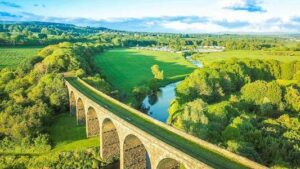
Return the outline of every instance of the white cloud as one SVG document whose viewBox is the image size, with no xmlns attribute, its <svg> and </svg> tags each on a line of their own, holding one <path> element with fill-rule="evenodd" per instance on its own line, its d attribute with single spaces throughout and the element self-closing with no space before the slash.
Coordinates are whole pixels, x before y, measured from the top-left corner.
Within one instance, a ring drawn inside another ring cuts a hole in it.
<svg viewBox="0 0 300 169">
<path fill-rule="evenodd" d="M 264 33 L 287 32 L 300 32 L 300 22 L 295 22 L 295 18 L 297 19 L 297 17 L 293 17 L 288 19 L 280 18 L 272 18 L 266 19 L 259 21 L 250 22 L 235 20 L 227 21 L 229 20 L 212 19 L 208 22 L 200 23 L 185 23 L 181 21 L 163 22 L 161 24 L 162 27 L 169 30 L 173 30 L 177 32 L 188 32 L 193 33 L 197 32 L 204 33 L 214 32 L 212 33 L 225 32 L 229 32 L 234 33 L 238 32 L 243 33 Z"/>
<path fill-rule="evenodd" d="M 215 24 L 209 23 L 184 23 L 180 21 L 174 21 L 170 22 L 166 22 L 161 24 L 163 28 L 174 30 L 182 32 L 218 32 L 223 29 L 222 28 L 222 27 Z"/>
<path fill-rule="evenodd" d="M 261 0 L 227 0 L 223 0 L 221 3 L 223 4 L 223 8 L 238 11 L 256 12 L 265 12 L 265 8 L 264 10 L 261 5 L 262 5 L 263 1 Z"/>
</svg>

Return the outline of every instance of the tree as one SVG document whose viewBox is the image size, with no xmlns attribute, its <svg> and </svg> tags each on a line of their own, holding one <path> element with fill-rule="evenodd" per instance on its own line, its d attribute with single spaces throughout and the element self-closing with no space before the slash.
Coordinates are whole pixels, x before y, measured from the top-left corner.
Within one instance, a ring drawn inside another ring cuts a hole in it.
<svg viewBox="0 0 300 169">
<path fill-rule="evenodd" d="M 273 107 L 271 102 L 270 101 L 266 96 L 263 100 L 262 104 L 260 105 L 260 109 L 262 113 L 262 114 L 266 114 L 272 112 L 273 111 Z"/>
<path fill-rule="evenodd" d="M 121 46 L 122 44 L 121 39 L 119 38 L 114 38 L 113 37 L 112 42 L 115 46 Z"/>
<path fill-rule="evenodd" d="M 134 90 L 133 88 L 132 92 L 137 101 L 140 101 L 144 99 L 147 94 L 148 94 L 150 90 L 149 87 L 145 86 L 137 86 L 139 87 L 134 87 Z"/>
<path fill-rule="evenodd" d="M 196 99 L 198 100 L 195 100 L 186 104 L 183 111 L 182 118 L 183 119 L 186 121 L 192 122 L 193 123 L 208 124 L 208 118 L 206 117 L 207 111 L 207 103 L 200 99 Z"/>
<path fill-rule="evenodd" d="M 164 78 L 164 72 L 160 70 L 159 66 L 156 64 L 152 66 L 151 69 L 152 72 L 154 76 L 154 79 L 161 80 L 165 79 Z"/>
<path fill-rule="evenodd" d="M 222 134 L 224 138 L 224 139 L 229 140 L 235 140 L 244 139 L 243 136 L 244 133 L 245 135 L 245 132 L 249 132 L 249 130 L 253 129 L 253 127 L 251 123 L 250 119 L 248 115 L 243 114 L 233 119 L 233 120 L 225 129 Z"/>
<path fill-rule="evenodd" d="M 42 28 L 41 31 L 42 34 L 50 34 L 51 32 L 46 28 Z"/>
<path fill-rule="evenodd" d="M 39 39 L 46 39 L 47 38 L 47 34 L 41 33 L 39 33 L 38 36 Z"/>
<path fill-rule="evenodd" d="M 181 107 L 179 103 L 178 104 L 178 100 L 174 99 L 170 104 L 169 111 L 169 116 L 170 118 L 181 109 Z"/>
<path fill-rule="evenodd" d="M 102 92 L 109 93 L 111 90 L 111 86 L 98 74 L 97 74 L 93 76 L 84 77 L 82 78 L 83 80 L 91 85 L 96 88 L 102 91 Z"/>
<path fill-rule="evenodd" d="M 269 101 L 268 102 L 277 106 L 279 106 L 281 102 L 282 98 L 282 91 L 280 87 L 275 81 L 268 83 L 265 81 L 260 80 L 252 83 L 246 84 L 241 90 L 242 95 L 245 100 L 251 102 L 255 103 L 255 104 L 259 105 L 263 104 L 264 100 L 266 100 L 266 97 Z"/>
<path fill-rule="evenodd" d="M 207 107 L 207 103 L 200 99 L 198 99 L 191 102 L 187 103 L 183 109 L 183 111 L 179 116 L 178 124 L 178 127 L 182 127 L 184 129 L 188 132 L 198 136 L 202 138 L 206 138 L 207 137 L 208 123 L 209 121 L 207 115 L 206 115 L 208 110 Z"/>
<path fill-rule="evenodd" d="M 285 100 L 287 104 L 288 108 L 299 113 L 300 115 L 300 94 L 299 89 L 297 89 L 293 87 L 288 87 L 285 95 Z"/>
</svg>

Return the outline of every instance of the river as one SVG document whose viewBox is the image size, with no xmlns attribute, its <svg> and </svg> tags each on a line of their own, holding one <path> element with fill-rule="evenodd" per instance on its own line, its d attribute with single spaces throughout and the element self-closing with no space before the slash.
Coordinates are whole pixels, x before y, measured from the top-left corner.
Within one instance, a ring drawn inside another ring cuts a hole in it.
<svg viewBox="0 0 300 169">
<path fill-rule="evenodd" d="M 174 82 L 176 83 L 172 83 L 160 88 L 160 90 L 155 94 L 157 95 L 148 96 L 144 99 L 142 103 L 142 107 L 147 110 L 147 114 L 155 119 L 156 119 L 162 122 L 166 122 L 168 118 L 169 114 L 168 112 L 169 106 L 171 102 L 175 97 L 175 93 L 176 85 L 180 82 Z M 191 56 L 187 56 L 186 59 L 199 68 L 203 67 L 203 64 L 200 62 L 192 59 Z"/>
</svg>

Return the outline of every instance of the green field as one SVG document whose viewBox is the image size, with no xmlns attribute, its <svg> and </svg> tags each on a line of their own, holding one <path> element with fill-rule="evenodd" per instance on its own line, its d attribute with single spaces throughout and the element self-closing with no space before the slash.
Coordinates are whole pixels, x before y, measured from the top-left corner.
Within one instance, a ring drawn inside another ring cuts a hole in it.
<svg viewBox="0 0 300 169">
<path fill-rule="evenodd" d="M 37 53 L 41 48 L 31 47 L 27 48 L 0 48 L 0 68 L 6 67 L 9 66 L 15 66 L 17 65 L 25 59 L 28 58 L 35 56 Z"/>
<path fill-rule="evenodd" d="M 165 84 L 183 79 L 187 75 L 192 72 L 195 67 L 184 59 L 180 54 L 158 51 L 143 50 L 131 49 L 115 49 L 102 53 L 95 57 L 95 62 L 101 70 L 101 72 L 113 86 L 122 91 L 129 93 L 131 93 L 133 87 L 145 84 L 150 81 L 153 77 L 151 70 L 151 66 L 155 64 L 159 65 L 160 69 L 164 71 L 164 76 L 165 78 L 162 84 Z"/>
<path fill-rule="evenodd" d="M 208 64 L 213 62 L 225 60 L 233 58 L 237 58 L 244 59 L 242 58 L 262 59 L 273 59 L 286 62 L 291 61 L 300 60 L 300 52 L 282 51 L 259 51 L 241 50 L 231 50 L 233 51 L 229 51 L 210 53 L 200 54 L 196 57 L 205 64 Z"/>
<path fill-rule="evenodd" d="M 86 135 L 86 129 L 84 125 L 80 126 L 77 125 L 76 118 L 75 116 L 71 116 L 68 114 L 62 114 L 57 116 L 56 116 L 54 121 L 55 121 L 49 129 L 50 130 L 49 132 L 51 140 L 54 145 L 54 149 L 51 151 L 62 151 L 85 150 L 86 148 L 100 146 L 100 144 L 99 137 L 87 138 Z"/>
</svg>

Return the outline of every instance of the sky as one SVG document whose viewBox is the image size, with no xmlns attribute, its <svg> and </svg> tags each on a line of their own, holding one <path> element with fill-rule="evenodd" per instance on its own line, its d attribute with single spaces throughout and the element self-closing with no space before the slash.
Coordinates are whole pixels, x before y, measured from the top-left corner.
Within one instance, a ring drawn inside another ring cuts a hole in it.
<svg viewBox="0 0 300 169">
<path fill-rule="evenodd" d="M 294 33 L 300 33 L 300 0 L 0 0 L 0 21 L 37 21 L 67 23 L 83 26 L 88 26 L 105 27 L 119 30 L 149 32 L 196 33 Z"/>
</svg>

